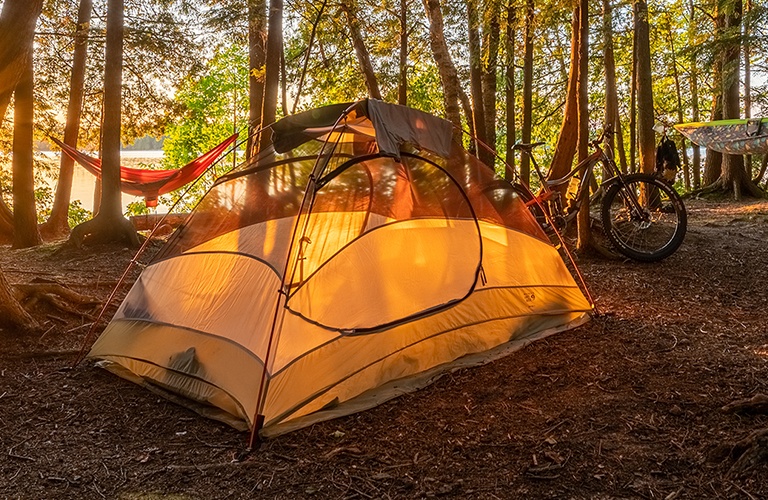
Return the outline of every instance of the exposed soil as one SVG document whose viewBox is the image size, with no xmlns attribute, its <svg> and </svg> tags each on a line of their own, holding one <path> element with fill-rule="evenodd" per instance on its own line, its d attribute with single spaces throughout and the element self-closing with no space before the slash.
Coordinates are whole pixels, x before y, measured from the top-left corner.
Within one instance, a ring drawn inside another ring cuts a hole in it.
<svg viewBox="0 0 768 500">
<path fill-rule="evenodd" d="M 681 250 L 660 264 L 645 265 L 624 261 L 584 260 L 579 264 L 603 315 L 580 328 L 551 337 L 489 365 L 448 374 L 428 388 L 356 415 L 316 425 L 266 442 L 258 450 L 244 456 L 247 436 L 164 400 L 89 363 L 68 369 L 84 338 L 91 310 L 70 316 L 54 311 L 36 313 L 44 328 L 32 335 L 0 330 L 0 498 L 148 498 L 166 494 L 176 498 L 404 498 L 442 496 L 469 498 L 768 498 L 768 435 L 758 434 L 738 446 L 754 432 L 768 428 L 768 414 L 722 411 L 727 404 L 768 392 L 768 202 L 722 203 L 690 200 L 690 229 Z M 55 246 L 23 251 L 0 250 L 0 265 L 12 283 L 26 283 L 37 277 L 57 280 L 88 296 L 106 297 L 133 255 L 126 249 L 112 247 L 54 252 Z"/>
</svg>

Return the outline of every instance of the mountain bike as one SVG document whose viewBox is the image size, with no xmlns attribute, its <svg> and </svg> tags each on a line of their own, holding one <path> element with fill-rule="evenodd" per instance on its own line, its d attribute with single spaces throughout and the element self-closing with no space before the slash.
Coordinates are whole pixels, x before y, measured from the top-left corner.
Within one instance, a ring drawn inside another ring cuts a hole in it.
<svg viewBox="0 0 768 500">
<path fill-rule="evenodd" d="M 609 155 L 605 153 L 600 143 L 612 133 L 607 127 L 600 136 L 588 144 L 595 151 L 578 164 L 564 177 L 549 180 L 542 172 L 533 155 L 533 149 L 544 143 L 516 144 L 512 148 L 528 156 L 540 181 L 540 190 L 534 195 L 526 186 L 515 184 L 515 189 L 547 234 L 558 236 L 576 216 L 591 185 L 595 184 L 594 167 L 599 164 L 603 167 L 603 178 L 600 188 L 592 198 L 587 204 L 593 218 L 602 221 L 604 233 L 615 250 L 627 257 L 641 262 L 656 262 L 668 257 L 679 248 L 685 236 L 687 227 L 687 213 L 682 199 L 672 186 L 662 178 L 655 175 L 641 173 L 623 174 Z M 561 192 L 567 185 L 571 186 L 570 192 L 573 196 L 565 201 Z"/>
</svg>

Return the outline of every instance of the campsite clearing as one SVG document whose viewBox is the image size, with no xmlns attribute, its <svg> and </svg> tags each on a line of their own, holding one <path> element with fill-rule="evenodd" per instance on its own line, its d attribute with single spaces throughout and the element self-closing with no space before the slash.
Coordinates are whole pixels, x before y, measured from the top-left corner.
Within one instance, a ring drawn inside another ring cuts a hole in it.
<svg viewBox="0 0 768 500">
<path fill-rule="evenodd" d="M 647 498 L 768 497 L 768 460 L 737 468 L 728 446 L 768 426 L 768 416 L 721 412 L 722 407 L 734 401 L 768 393 L 768 202 L 722 203 L 687 200 L 690 215 L 688 236 L 678 252 L 659 264 L 584 259 L 580 264 L 599 307 L 606 314 L 579 328 L 544 339 L 491 364 L 448 374 L 427 388 L 361 413 L 319 424 L 269 440 L 257 451 L 243 457 L 247 435 L 202 417 L 87 363 L 71 370 L 67 368 L 85 333 L 87 318 L 66 318 L 51 312 L 42 333 L 28 334 L 0 330 L 0 498 L 142 498 L 149 494 L 173 495 L 177 498 L 268 498 L 537 497 L 643 497 Z M 28 282 L 35 276 L 59 281 L 86 295 L 106 297 L 132 255 L 118 246 L 53 254 L 49 246 L 33 250 L 0 249 L 0 265 L 12 283 Z"/>
</svg>

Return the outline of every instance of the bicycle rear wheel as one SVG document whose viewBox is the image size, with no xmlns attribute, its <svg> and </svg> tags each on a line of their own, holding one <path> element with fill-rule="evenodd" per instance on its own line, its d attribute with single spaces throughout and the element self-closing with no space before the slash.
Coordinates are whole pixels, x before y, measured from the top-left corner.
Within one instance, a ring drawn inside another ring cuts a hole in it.
<svg viewBox="0 0 768 500">
<path fill-rule="evenodd" d="M 644 262 L 653 262 L 662 260 L 676 251 L 682 243 L 687 229 L 687 215 L 682 199 L 671 186 L 659 178 L 646 174 L 632 174 L 619 179 L 608 188 L 602 203 L 602 219 L 606 235 L 617 251 L 630 258 Z"/>
</svg>

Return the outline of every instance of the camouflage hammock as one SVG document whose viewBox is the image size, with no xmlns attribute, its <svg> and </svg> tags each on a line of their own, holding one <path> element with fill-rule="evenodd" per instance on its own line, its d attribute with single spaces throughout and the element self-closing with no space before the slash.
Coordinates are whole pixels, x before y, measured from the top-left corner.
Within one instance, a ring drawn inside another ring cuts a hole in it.
<svg viewBox="0 0 768 500">
<path fill-rule="evenodd" d="M 739 119 L 679 124 L 674 126 L 678 131 L 693 142 L 701 146 L 726 154 L 759 154 L 768 153 L 768 118 L 756 118 L 754 119 Z"/>
</svg>

